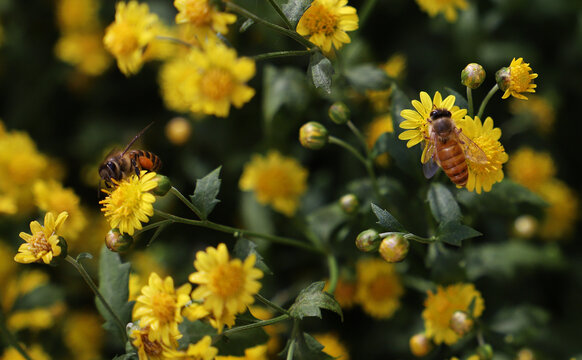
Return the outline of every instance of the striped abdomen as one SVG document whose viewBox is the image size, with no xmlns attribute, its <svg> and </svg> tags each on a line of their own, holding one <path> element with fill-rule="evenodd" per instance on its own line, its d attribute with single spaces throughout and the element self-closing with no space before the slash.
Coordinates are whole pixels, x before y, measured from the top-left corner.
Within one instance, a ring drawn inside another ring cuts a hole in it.
<svg viewBox="0 0 582 360">
<path fill-rule="evenodd" d="M 466 185 L 468 178 L 468 169 L 464 153 L 460 145 L 453 137 L 449 137 L 444 143 L 439 140 L 436 145 L 436 155 L 439 161 L 441 167 L 445 173 L 451 180 L 455 184 L 461 186 Z"/>
<path fill-rule="evenodd" d="M 160 159 L 157 155 L 150 152 L 141 150 L 130 150 L 127 155 L 133 160 L 135 164 L 140 170 L 155 171 L 162 167 L 162 163 Z"/>
</svg>

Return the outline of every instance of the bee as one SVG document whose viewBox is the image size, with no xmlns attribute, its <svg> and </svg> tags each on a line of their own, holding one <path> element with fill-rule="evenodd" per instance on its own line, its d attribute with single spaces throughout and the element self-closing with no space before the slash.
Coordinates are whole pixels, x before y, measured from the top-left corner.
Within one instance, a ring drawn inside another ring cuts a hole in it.
<svg viewBox="0 0 582 360">
<path fill-rule="evenodd" d="M 423 172 L 426 178 L 432 178 L 440 166 L 453 183 L 459 186 L 463 186 L 467 184 L 468 178 L 468 170 L 467 159 L 479 163 L 487 163 L 487 157 L 483 150 L 474 142 L 461 132 L 463 131 L 457 127 L 451 117 L 451 112 L 443 108 L 434 108 L 431 112 L 427 120 L 430 125 L 429 136 L 423 158 Z"/>
<path fill-rule="evenodd" d="M 108 187 L 112 185 L 112 180 L 120 181 L 128 177 L 134 173 L 139 176 L 141 170 L 154 171 L 158 170 L 162 165 L 161 159 L 156 155 L 147 151 L 134 149 L 128 150 L 138 138 L 154 124 L 150 123 L 132 139 L 123 151 L 114 151 L 108 155 L 99 167 L 99 175 Z"/>
</svg>

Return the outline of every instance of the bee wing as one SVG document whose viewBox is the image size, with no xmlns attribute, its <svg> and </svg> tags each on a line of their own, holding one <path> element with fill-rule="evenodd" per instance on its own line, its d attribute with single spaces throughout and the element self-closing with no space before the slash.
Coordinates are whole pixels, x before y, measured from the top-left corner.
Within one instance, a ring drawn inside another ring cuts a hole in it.
<svg viewBox="0 0 582 360">
<path fill-rule="evenodd" d="M 461 132 L 458 132 L 457 134 L 459 142 L 464 151 L 466 158 L 473 162 L 484 164 L 488 162 L 487 156 L 483 150 L 474 142 L 468 137 Z"/>
<path fill-rule="evenodd" d="M 435 155 L 436 148 L 435 143 L 436 139 L 434 133 L 426 144 L 421 160 L 423 164 L 423 172 L 424 176 L 428 179 L 433 177 L 437 171 L 439 167 L 438 160 Z"/>
<path fill-rule="evenodd" d="M 439 166 L 435 160 L 433 159 L 435 158 L 430 158 L 427 162 L 423 164 L 423 173 L 425 177 L 425 178 L 429 179 L 433 177 L 436 173 L 439 168 Z"/>
</svg>

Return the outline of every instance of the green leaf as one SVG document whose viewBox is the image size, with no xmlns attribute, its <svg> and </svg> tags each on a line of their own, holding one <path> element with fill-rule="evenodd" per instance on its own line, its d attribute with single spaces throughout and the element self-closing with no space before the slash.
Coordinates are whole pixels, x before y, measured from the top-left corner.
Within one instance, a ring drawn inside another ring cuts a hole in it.
<svg viewBox="0 0 582 360">
<path fill-rule="evenodd" d="M 457 202 L 447 187 L 440 183 L 433 182 L 428 190 L 427 197 L 431 211 L 435 219 L 440 223 L 444 223 L 454 221 L 460 221 L 462 217 L 460 208 Z"/>
<path fill-rule="evenodd" d="M 313 283 L 306 288 L 302 290 L 289 310 L 290 314 L 294 317 L 300 319 L 304 317 L 322 317 L 320 308 L 322 308 L 333 311 L 340 315 L 343 322 L 343 314 L 340 306 L 330 293 L 322 292 L 325 285 L 325 281 L 323 281 Z"/>
<path fill-rule="evenodd" d="M 103 246 L 100 253 L 99 270 L 99 291 L 124 325 L 131 321 L 131 313 L 133 308 L 134 302 L 128 302 L 129 292 L 129 281 L 130 263 L 122 263 L 119 254 L 108 250 L 106 246 Z M 123 339 L 124 334 L 120 333 L 121 332 L 112 316 L 96 296 L 95 300 L 98 310 L 105 320 L 104 328 L 114 334 L 116 339 Z"/>
<path fill-rule="evenodd" d="M 273 274 L 269 267 L 265 263 L 263 257 L 256 251 L 257 245 L 253 242 L 244 238 L 239 238 L 235 244 L 233 251 L 235 257 L 244 261 L 249 255 L 254 254 L 256 259 L 255 267 L 267 274 Z"/>
<path fill-rule="evenodd" d="M 541 333 L 542 329 L 547 329 L 550 319 L 550 314 L 543 308 L 531 305 L 519 305 L 519 306 L 503 308 L 497 312 L 489 324 L 489 328 L 493 331 L 506 335 L 512 336 L 513 340 L 518 343 L 527 341 L 529 339 L 537 337 Z"/>
<path fill-rule="evenodd" d="M 448 244 L 456 246 L 461 246 L 463 240 L 476 237 L 483 234 L 476 230 L 457 221 L 447 221 L 449 222 L 440 223 L 437 232 L 437 238 L 441 241 Z"/>
<path fill-rule="evenodd" d="M 378 224 L 385 228 L 389 231 L 402 232 L 407 232 L 403 225 L 402 225 L 386 210 L 384 210 L 372 203 L 371 206 L 374 213 L 378 219 Z"/>
<path fill-rule="evenodd" d="M 332 77 L 334 73 L 333 65 L 329 59 L 324 56 L 321 52 L 316 52 L 311 55 L 308 70 L 308 75 L 312 80 L 313 83 L 316 88 L 324 90 L 326 94 L 331 94 Z"/>
<path fill-rule="evenodd" d="M 177 326 L 182 336 L 178 341 L 180 348 L 186 348 L 190 344 L 194 344 L 201 340 L 205 335 L 212 336 L 217 334 L 217 330 L 208 323 L 199 320 L 195 321 L 189 321 L 187 318 Z"/>
<path fill-rule="evenodd" d="M 220 190 L 221 180 L 219 177 L 221 166 L 220 166 L 214 170 L 203 178 L 197 180 L 194 194 L 190 196 L 191 200 L 194 205 L 201 213 L 202 220 L 206 219 L 213 209 L 220 201 L 216 198 Z"/>
<path fill-rule="evenodd" d="M 304 73 L 297 69 L 291 67 L 279 69 L 271 65 L 265 66 L 263 84 L 264 88 L 263 95 L 263 115 L 265 123 L 270 124 L 277 113 L 283 107 L 295 111 L 300 111 L 304 109 L 309 99 L 309 92 Z"/>
<path fill-rule="evenodd" d="M 303 14 L 311 4 L 312 0 L 289 0 L 288 2 L 282 5 L 283 12 L 291 23 L 294 25 L 296 25 Z"/>
<path fill-rule="evenodd" d="M 376 65 L 370 64 L 363 64 L 350 68 L 345 71 L 345 75 L 348 81 L 354 89 L 360 92 L 364 92 L 367 90 L 385 90 L 389 88 L 391 84 L 390 78 L 386 75 L 385 71 L 380 68 Z"/>
<path fill-rule="evenodd" d="M 261 326 L 256 328 L 248 329 L 230 334 L 223 335 L 213 346 L 219 349 L 219 354 L 228 354 L 234 356 L 244 356 L 245 349 L 267 343 L 269 337 Z M 246 312 L 237 316 L 234 327 L 252 324 L 261 320 L 257 319 L 247 310 Z"/>
<path fill-rule="evenodd" d="M 335 202 L 331 204 L 320 208 L 309 214 L 306 219 L 310 229 L 320 239 L 324 241 L 329 241 L 332 234 L 347 218 L 345 212 L 340 208 L 339 203 Z"/>
<path fill-rule="evenodd" d="M 322 345 L 310 335 L 306 333 L 301 333 L 301 334 L 292 339 L 288 341 L 284 350 L 279 353 L 279 358 L 285 358 L 292 343 L 294 346 L 294 355 L 293 359 L 304 360 L 332 360 L 335 358 L 322 351 L 325 346 Z"/>
<path fill-rule="evenodd" d="M 39 286 L 24 294 L 18 297 L 12 309 L 13 310 L 28 310 L 36 308 L 47 307 L 56 303 L 64 301 L 64 297 L 63 290 L 50 284 Z"/>
</svg>

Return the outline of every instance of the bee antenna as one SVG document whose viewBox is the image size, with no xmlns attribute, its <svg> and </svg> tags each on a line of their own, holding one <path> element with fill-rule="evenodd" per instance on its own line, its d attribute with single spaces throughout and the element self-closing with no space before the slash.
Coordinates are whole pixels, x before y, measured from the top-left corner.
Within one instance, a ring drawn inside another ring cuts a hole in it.
<svg viewBox="0 0 582 360">
<path fill-rule="evenodd" d="M 137 139 L 143 135 L 154 123 L 155 122 L 152 122 L 148 125 L 137 134 L 128 144 L 121 154 L 122 155 L 124 155 Z"/>
</svg>

